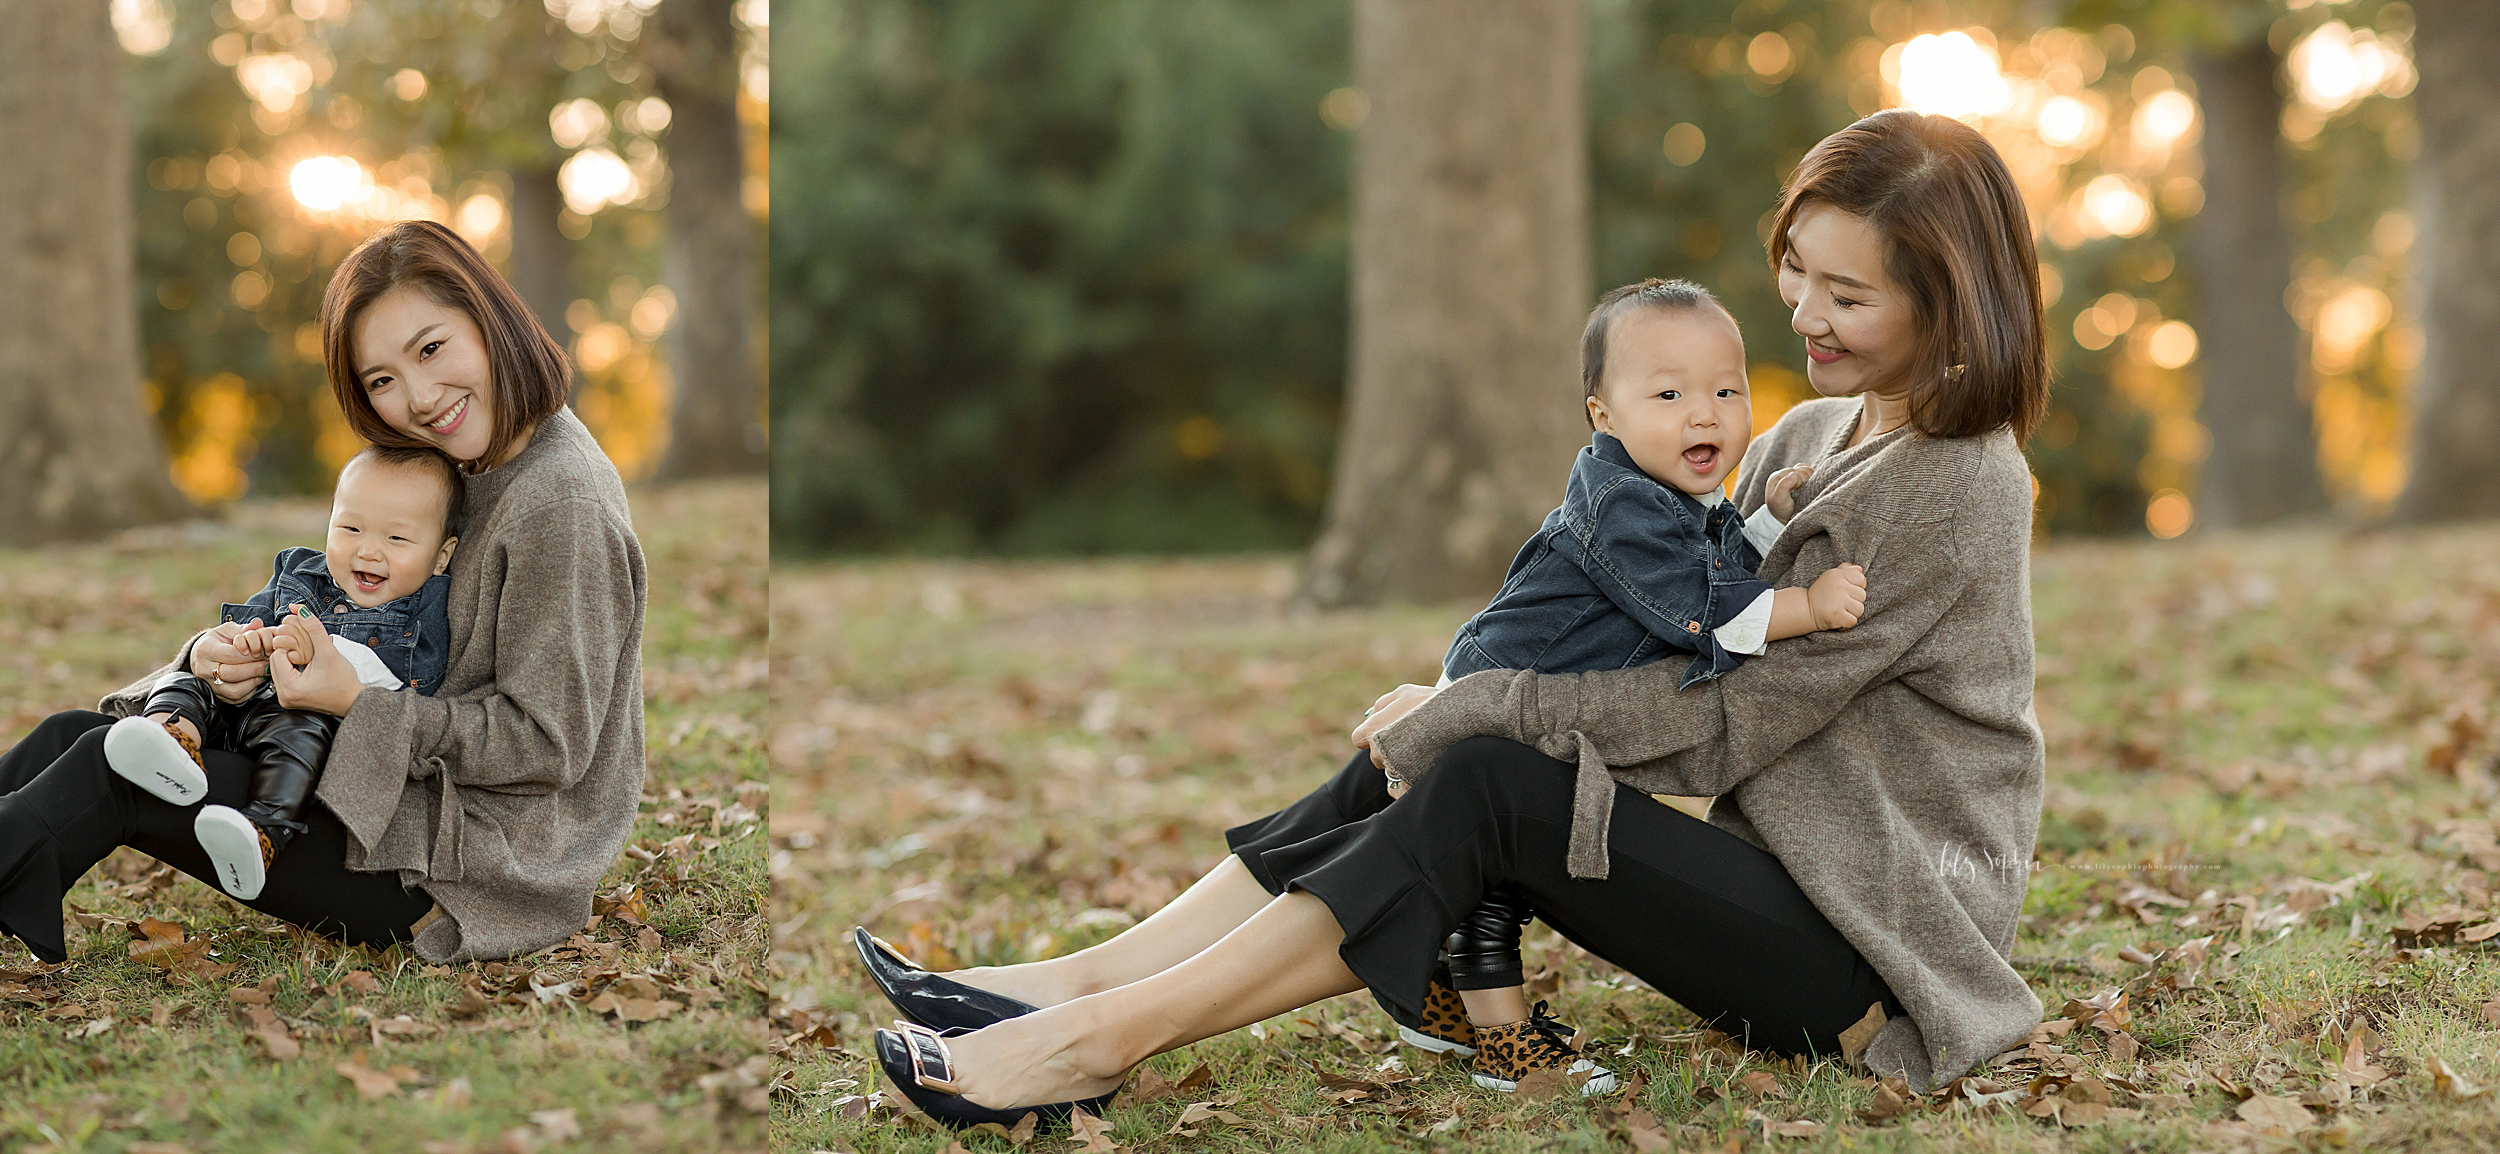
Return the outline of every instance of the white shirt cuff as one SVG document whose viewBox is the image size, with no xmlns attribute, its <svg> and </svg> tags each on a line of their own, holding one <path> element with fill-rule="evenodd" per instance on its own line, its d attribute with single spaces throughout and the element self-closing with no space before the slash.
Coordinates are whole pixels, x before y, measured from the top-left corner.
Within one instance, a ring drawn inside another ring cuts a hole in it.
<svg viewBox="0 0 2500 1154">
<path fill-rule="evenodd" d="M 1784 522 L 1772 514 L 1766 503 L 1746 518 L 1743 527 L 1743 532 L 1748 542 L 1753 545 L 1757 553 L 1767 558 L 1774 544 L 1784 529 Z"/>
<path fill-rule="evenodd" d="M 403 687 L 403 682 L 391 672 L 381 658 L 365 646 L 349 642 L 334 634 L 330 634 L 335 649 L 355 669 L 360 683 L 368 687 L 395 691 Z"/>
<path fill-rule="evenodd" d="M 1766 590 L 1729 622 L 1712 631 L 1714 637 L 1728 652 L 1754 656 L 1761 655 L 1767 649 L 1767 635 L 1773 613 L 1774 591 Z"/>
</svg>

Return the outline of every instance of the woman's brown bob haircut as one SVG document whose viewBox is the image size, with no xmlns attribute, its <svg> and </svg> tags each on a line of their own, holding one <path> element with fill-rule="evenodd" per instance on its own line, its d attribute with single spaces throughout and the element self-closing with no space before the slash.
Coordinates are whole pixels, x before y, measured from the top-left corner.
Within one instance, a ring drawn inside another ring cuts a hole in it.
<svg viewBox="0 0 2500 1154">
<path fill-rule="evenodd" d="M 1900 373 L 1908 381 L 1912 425 L 1930 437 L 1966 437 L 2006 427 L 2025 442 L 2046 411 L 2049 372 L 2037 256 L 2023 200 L 2000 155 L 1976 130 L 1954 119 L 1897 109 L 1876 113 L 1826 138 L 1804 157 L 1783 194 L 1768 244 L 1775 275 L 1788 258 L 1790 229 L 1803 206 L 1819 202 L 1869 221 L 1885 239 L 1885 272 L 1908 296 L 1920 343 Z"/>
<path fill-rule="evenodd" d="M 401 222 L 367 239 L 343 260 L 328 284 L 321 310 L 325 369 L 336 399 L 352 431 L 375 445 L 430 449 L 434 446 L 401 433 L 382 421 L 365 393 L 353 355 L 353 332 L 364 311 L 379 297 L 402 287 L 418 289 L 438 305 L 463 311 L 482 333 L 490 373 L 495 435 L 482 461 L 499 461 L 517 438 L 562 407 L 569 395 L 571 368 L 563 347 L 538 323 L 510 285 L 464 240 L 443 225 L 425 221 Z"/>
</svg>

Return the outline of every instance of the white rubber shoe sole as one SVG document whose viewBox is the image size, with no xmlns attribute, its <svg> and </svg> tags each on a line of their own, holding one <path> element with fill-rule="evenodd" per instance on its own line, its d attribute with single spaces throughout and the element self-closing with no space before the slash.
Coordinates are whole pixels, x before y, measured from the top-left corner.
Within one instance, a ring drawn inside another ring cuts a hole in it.
<svg viewBox="0 0 2500 1154">
<path fill-rule="evenodd" d="M 205 797 L 207 784 L 205 774 L 163 724 L 143 716 L 134 716 L 113 723 L 102 742 L 107 760 L 116 773 L 162 800 L 181 806 L 192 805 Z"/>
<path fill-rule="evenodd" d="M 1462 1057 L 1472 1057 L 1475 1053 L 1475 1048 L 1429 1035 L 1400 1024 L 1397 1033 L 1402 1042 L 1430 1052 L 1455 1054 Z"/>
<path fill-rule="evenodd" d="M 201 807 L 194 824 L 196 838 L 212 862 L 217 880 L 228 894 L 239 900 L 250 900 L 259 896 L 266 883 L 266 869 L 262 858 L 260 832 L 254 824 L 237 810 L 220 804 Z"/>
<path fill-rule="evenodd" d="M 1618 1077 L 1591 1060 L 1583 1058 L 1574 1062 L 1566 1071 L 1566 1086 L 1571 1076 L 1591 1072 L 1587 1080 L 1579 1086 L 1581 1096 L 1597 1096 L 1613 1093 L 1618 1087 Z M 1517 1082 L 1471 1072 L 1470 1077 L 1479 1087 L 1504 1093 L 1515 1093 L 1518 1087 Z"/>
</svg>

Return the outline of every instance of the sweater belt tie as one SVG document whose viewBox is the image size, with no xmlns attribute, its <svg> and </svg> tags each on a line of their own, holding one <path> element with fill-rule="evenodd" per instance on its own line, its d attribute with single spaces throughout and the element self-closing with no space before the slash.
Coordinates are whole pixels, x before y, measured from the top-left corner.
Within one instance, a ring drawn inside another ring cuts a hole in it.
<svg viewBox="0 0 2500 1154">
<path fill-rule="evenodd" d="M 1590 738 L 1575 729 L 1562 736 L 1576 748 L 1577 769 L 1574 793 L 1574 813 L 1570 828 L 1567 858 L 1568 875 L 1576 879 L 1603 880 L 1609 877 L 1608 843 L 1616 782 Z"/>
<path fill-rule="evenodd" d="M 419 758 L 419 772 L 411 775 L 420 779 L 430 777 L 437 781 L 440 789 L 436 829 L 427 871 L 429 881 L 460 882 L 464 876 L 462 833 L 465 827 L 464 814 L 456 786 L 448 774 L 444 760 L 438 757 Z"/>
</svg>

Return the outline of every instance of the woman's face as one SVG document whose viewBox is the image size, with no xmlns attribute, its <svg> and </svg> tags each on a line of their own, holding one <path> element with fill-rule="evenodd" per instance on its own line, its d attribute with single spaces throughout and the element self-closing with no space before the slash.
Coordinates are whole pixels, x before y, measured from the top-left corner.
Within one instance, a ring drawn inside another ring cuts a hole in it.
<svg viewBox="0 0 2500 1154">
<path fill-rule="evenodd" d="M 1807 340 L 1809 383 L 1824 397 L 1846 397 L 1879 388 L 1886 396 L 1906 392 L 1909 382 L 1898 373 L 1915 346 L 1914 318 L 1907 294 L 1886 275 L 1882 236 L 1870 222 L 1821 201 L 1801 206 L 1788 229 L 1789 248 L 1777 277 L 1781 297 L 1792 311 L 1792 328 Z"/>
<path fill-rule="evenodd" d="M 494 438 L 494 381 L 480 329 L 464 311 L 435 302 L 418 288 L 402 287 L 383 294 L 362 312 L 350 339 L 355 371 L 369 401 L 384 424 L 463 463 L 481 460 Z"/>
</svg>

